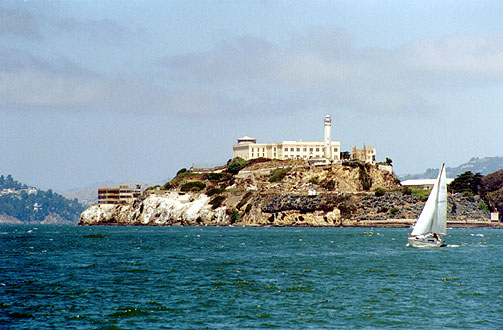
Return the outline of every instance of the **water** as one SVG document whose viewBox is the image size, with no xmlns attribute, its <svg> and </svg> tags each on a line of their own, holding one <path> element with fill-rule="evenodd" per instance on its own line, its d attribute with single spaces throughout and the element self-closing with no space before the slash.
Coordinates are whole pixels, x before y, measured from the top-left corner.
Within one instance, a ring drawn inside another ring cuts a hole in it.
<svg viewBox="0 0 503 330">
<path fill-rule="evenodd" d="M 503 231 L 487 229 L 452 229 L 446 239 L 450 246 L 442 249 L 418 249 L 405 247 L 408 229 L 319 228 L 157 227 L 84 227 L 49 225 L 1 225 L 0 233 L 0 329 L 157 329 L 345 329 L 349 328 L 368 329 L 382 328 L 419 329 L 501 329 L 503 322 Z"/>
</svg>

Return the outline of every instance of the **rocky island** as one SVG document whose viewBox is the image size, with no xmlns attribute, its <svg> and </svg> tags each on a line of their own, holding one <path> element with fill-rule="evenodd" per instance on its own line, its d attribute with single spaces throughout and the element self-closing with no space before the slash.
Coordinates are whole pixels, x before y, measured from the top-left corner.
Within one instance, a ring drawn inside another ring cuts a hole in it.
<svg viewBox="0 0 503 330">
<path fill-rule="evenodd" d="M 356 161 L 347 161 L 331 164 L 313 164 L 305 160 L 280 160 L 258 159 L 247 161 L 235 158 L 222 168 L 202 171 L 181 169 L 173 179 L 162 186 L 150 187 L 131 203 L 117 204 L 94 204 L 81 214 L 79 225 L 108 225 L 225 226 L 229 225 L 244 226 L 354 226 L 407 227 L 413 224 L 421 211 L 428 191 L 416 191 L 402 186 L 394 174 L 378 165 L 367 164 Z M 463 194 L 449 194 L 448 225 L 465 227 L 476 226 L 500 226 L 499 222 L 490 221 L 490 213 L 478 196 L 467 196 Z"/>
</svg>

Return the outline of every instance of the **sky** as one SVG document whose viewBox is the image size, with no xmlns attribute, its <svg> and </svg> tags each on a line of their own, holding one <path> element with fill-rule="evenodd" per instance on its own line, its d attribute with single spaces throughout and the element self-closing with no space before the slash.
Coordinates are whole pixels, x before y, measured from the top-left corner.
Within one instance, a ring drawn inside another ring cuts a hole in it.
<svg viewBox="0 0 503 330">
<path fill-rule="evenodd" d="M 232 157 L 232 146 L 239 137 L 249 135 L 264 143 L 288 140 L 323 140 L 323 121 L 326 113 L 332 116 L 332 140 L 340 141 L 343 151 L 366 144 L 376 147 L 378 162 L 391 158 L 397 174 L 419 173 L 429 168 L 439 168 L 443 161 L 453 168 L 474 157 L 503 156 L 503 1 L 419 0 L 284 1 L 280 0 L 134 1 L 62 1 L 0 0 L 0 172 L 29 185 L 62 192 L 106 181 L 165 183 L 182 167 L 223 164 Z"/>
</svg>

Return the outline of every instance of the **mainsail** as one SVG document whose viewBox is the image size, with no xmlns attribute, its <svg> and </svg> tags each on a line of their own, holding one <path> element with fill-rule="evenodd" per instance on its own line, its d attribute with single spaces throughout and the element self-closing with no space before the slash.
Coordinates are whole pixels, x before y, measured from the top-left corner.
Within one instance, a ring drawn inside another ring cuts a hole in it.
<svg viewBox="0 0 503 330">
<path fill-rule="evenodd" d="M 446 226 L 447 196 L 446 181 L 445 164 L 443 164 L 437 179 L 428 198 L 428 199 L 411 234 L 413 236 L 429 233 L 446 234 Z"/>
</svg>

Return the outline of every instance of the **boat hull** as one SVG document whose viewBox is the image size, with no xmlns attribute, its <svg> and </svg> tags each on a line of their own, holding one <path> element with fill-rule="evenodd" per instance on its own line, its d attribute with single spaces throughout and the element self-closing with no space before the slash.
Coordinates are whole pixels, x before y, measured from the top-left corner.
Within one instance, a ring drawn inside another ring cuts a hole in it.
<svg viewBox="0 0 503 330">
<path fill-rule="evenodd" d="M 426 248 L 445 247 L 446 245 L 444 240 L 435 238 L 431 235 L 418 235 L 416 236 L 409 236 L 408 239 L 408 244 L 406 245 L 410 246 L 422 248 Z"/>
</svg>

